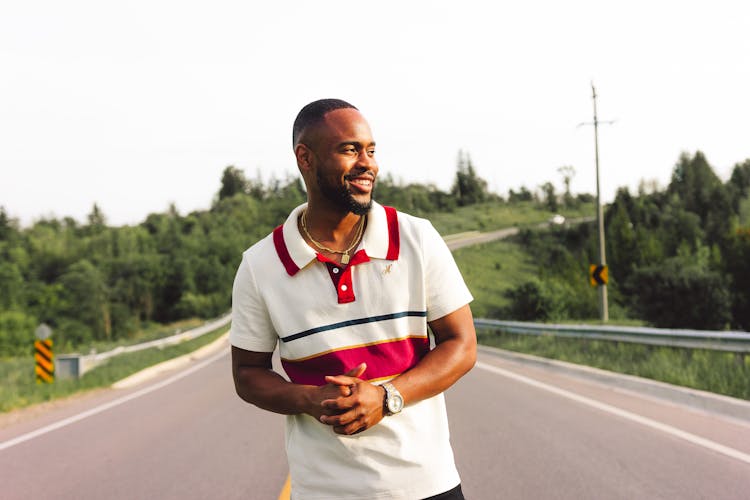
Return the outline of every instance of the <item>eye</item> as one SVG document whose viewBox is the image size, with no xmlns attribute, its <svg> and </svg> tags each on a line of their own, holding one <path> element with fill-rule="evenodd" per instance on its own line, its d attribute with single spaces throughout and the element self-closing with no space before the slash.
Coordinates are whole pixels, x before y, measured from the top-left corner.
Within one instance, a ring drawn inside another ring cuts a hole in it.
<svg viewBox="0 0 750 500">
<path fill-rule="evenodd" d="M 375 155 L 375 149 L 373 148 L 369 149 L 367 151 L 368 156 L 372 156 L 371 157 Z"/>
</svg>

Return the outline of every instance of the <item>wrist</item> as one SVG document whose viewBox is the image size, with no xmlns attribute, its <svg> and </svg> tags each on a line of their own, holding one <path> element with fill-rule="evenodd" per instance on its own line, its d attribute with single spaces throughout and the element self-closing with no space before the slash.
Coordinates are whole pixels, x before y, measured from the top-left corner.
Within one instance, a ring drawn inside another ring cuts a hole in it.
<svg viewBox="0 0 750 500">
<path fill-rule="evenodd" d="M 310 415 L 318 419 L 320 397 L 318 393 L 320 388 L 312 385 L 303 385 L 301 388 L 299 400 L 299 412 Z"/>
<path fill-rule="evenodd" d="M 388 416 L 400 413 L 404 406 L 404 400 L 401 394 L 392 383 L 386 382 L 380 386 L 384 388 L 383 411 L 383 415 Z"/>
</svg>

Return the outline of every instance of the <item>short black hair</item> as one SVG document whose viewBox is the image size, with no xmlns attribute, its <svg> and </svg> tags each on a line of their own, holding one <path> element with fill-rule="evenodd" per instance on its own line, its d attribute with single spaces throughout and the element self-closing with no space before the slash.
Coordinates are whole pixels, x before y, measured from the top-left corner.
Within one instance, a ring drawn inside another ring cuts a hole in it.
<svg viewBox="0 0 750 500">
<path fill-rule="evenodd" d="M 298 141 L 304 130 L 311 126 L 319 123 L 323 121 L 324 117 L 327 113 L 335 110 L 348 108 L 357 110 L 358 108 L 347 102 L 340 99 L 327 98 L 314 101 L 303 107 L 298 114 L 294 122 L 293 129 L 293 146 L 297 145 Z"/>
</svg>

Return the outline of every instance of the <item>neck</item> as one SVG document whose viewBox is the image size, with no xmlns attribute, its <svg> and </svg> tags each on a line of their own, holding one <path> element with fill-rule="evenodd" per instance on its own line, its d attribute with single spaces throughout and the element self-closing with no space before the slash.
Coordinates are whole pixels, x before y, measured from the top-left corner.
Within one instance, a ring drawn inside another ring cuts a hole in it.
<svg viewBox="0 0 750 500">
<path fill-rule="evenodd" d="M 344 243 L 332 241 L 336 243 L 335 246 L 328 246 L 333 243 L 326 242 L 323 238 L 323 241 L 319 241 L 313 236 L 308 228 L 307 217 L 307 212 L 303 212 L 298 222 L 300 226 L 306 242 L 320 253 L 327 254 L 329 259 L 333 259 L 335 262 L 345 266 L 349 264 L 352 253 L 359 242 L 363 234 L 365 221 L 365 217 L 360 217 L 353 227 L 353 233 L 348 236 L 348 242 Z"/>
<path fill-rule="evenodd" d="M 307 229 L 311 236 L 320 242 L 325 243 L 330 243 L 332 247 L 338 249 L 343 245 L 349 243 L 356 230 L 361 217 L 350 212 L 342 212 L 339 210 L 333 210 L 310 201 L 304 212 Z"/>
</svg>

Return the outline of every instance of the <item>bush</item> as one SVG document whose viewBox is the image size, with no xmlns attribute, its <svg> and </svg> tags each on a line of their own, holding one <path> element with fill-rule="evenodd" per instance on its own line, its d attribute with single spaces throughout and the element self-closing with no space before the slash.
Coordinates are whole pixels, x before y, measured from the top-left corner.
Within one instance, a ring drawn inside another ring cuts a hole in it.
<svg viewBox="0 0 750 500">
<path fill-rule="evenodd" d="M 660 264 L 636 269 L 626 285 L 635 301 L 634 305 L 641 317 L 655 326 L 663 328 L 689 328 L 707 330 L 724 330 L 731 320 L 731 300 L 726 277 L 715 271 L 694 263 L 682 257 L 676 257 L 665 260 Z"/>
<path fill-rule="evenodd" d="M 34 332 L 37 325 L 37 319 L 20 311 L 2 311 L 0 314 L 0 356 L 4 357 L 13 356 L 26 355 L 33 352 L 33 344 L 35 339 Z"/>
</svg>

